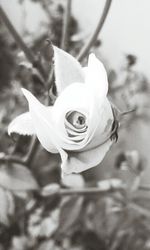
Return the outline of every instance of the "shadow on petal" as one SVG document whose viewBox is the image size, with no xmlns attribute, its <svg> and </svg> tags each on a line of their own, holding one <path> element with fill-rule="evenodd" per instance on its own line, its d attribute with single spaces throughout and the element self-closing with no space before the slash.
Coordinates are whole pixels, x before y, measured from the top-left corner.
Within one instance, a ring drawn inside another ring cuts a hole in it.
<svg viewBox="0 0 150 250">
<path fill-rule="evenodd" d="M 108 141 L 101 145 L 89 150 L 82 152 L 69 152 L 68 154 L 68 158 L 64 161 L 62 163 L 62 169 L 64 173 L 68 174 L 75 173 L 79 173 L 86 170 L 96 166 L 101 162 L 110 148 L 113 143 L 111 140 L 108 140 Z"/>
</svg>

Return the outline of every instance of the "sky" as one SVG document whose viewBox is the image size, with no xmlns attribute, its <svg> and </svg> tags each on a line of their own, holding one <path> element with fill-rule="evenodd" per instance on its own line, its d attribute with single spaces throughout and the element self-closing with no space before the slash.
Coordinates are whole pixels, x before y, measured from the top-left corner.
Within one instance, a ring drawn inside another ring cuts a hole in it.
<svg viewBox="0 0 150 250">
<path fill-rule="evenodd" d="M 111 8 L 109 14 L 100 36 L 103 42 L 102 50 L 104 55 L 110 59 L 110 63 L 117 69 L 122 61 L 123 54 L 130 53 L 137 55 L 139 59 L 137 66 L 139 70 L 143 71 L 150 77 L 150 20 L 150 0 L 113 0 Z M 88 30 L 89 34 L 93 29 L 100 15 L 100 12 L 105 2 L 104 0 L 81 0 L 74 0 L 75 10 L 75 14 L 80 17 L 80 21 L 83 29 Z M 83 11 L 85 7 L 86 5 L 86 11 Z M 80 6 L 80 8 L 77 7 Z"/>
<path fill-rule="evenodd" d="M 150 78 L 150 7 L 150 0 L 113 0 L 111 8 L 107 19 L 100 36 L 103 42 L 103 45 L 101 49 L 103 55 L 107 60 L 112 68 L 119 69 L 120 65 L 122 64 L 124 55 L 130 53 L 137 55 L 138 58 L 137 69 L 143 72 Z M 36 36 L 39 31 L 39 21 L 47 21 L 43 11 L 41 9 L 38 4 L 31 4 L 29 0 L 25 0 L 25 8 L 19 7 L 16 0 L 0 0 L 1 3 L 6 11 L 13 22 L 15 26 L 20 33 L 22 32 L 22 28 L 24 23 L 23 20 L 25 20 L 26 27 Z M 93 31 L 96 24 L 102 11 L 105 1 L 106 0 L 72 0 L 72 10 L 73 14 L 79 21 L 80 25 L 80 29 L 86 41 Z M 61 1 L 65 3 L 65 0 L 61 0 Z"/>
</svg>

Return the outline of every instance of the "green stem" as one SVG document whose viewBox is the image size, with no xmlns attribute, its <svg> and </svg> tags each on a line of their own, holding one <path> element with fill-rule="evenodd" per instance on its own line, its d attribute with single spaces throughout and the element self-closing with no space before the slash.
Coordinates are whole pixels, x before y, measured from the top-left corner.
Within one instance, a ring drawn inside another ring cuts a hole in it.
<svg viewBox="0 0 150 250">
<path fill-rule="evenodd" d="M 89 40 L 81 50 L 79 53 L 79 55 L 77 57 L 78 60 L 81 61 L 84 59 L 89 52 L 90 48 L 92 47 L 101 31 L 106 20 L 108 13 L 109 12 L 112 1 L 113 0 L 106 0 L 106 1 L 102 15 L 100 18 L 100 19 L 97 25 L 95 30 Z"/>
<path fill-rule="evenodd" d="M 66 50 L 68 46 L 68 39 L 69 25 L 71 14 L 71 6 L 72 0 L 67 0 L 67 5 L 65 11 L 63 23 L 62 37 L 61 48 L 64 50 Z"/>
<path fill-rule="evenodd" d="M 57 192 L 61 193 L 59 194 L 63 196 L 76 195 L 99 195 L 99 194 L 103 195 L 107 193 L 112 193 L 118 191 L 122 192 L 123 190 L 124 192 L 124 188 L 119 188 L 111 187 L 106 190 L 102 190 L 101 188 L 97 187 L 91 187 L 89 188 L 80 188 L 82 189 L 78 188 L 66 189 L 61 189 Z"/>
<path fill-rule="evenodd" d="M 24 53 L 29 61 L 36 67 L 37 67 L 40 73 L 45 80 L 46 78 L 46 73 L 43 67 L 40 63 L 34 56 L 32 52 L 26 45 L 19 34 L 14 27 L 6 14 L 1 5 L 0 6 L 0 16 L 2 19 L 2 20 L 9 31 L 13 37 L 15 41 Z"/>
<path fill-rule="evenodd" d="M 11 163 L 15 163 L 27 166 L 27 164 L 24 158 L 22 160 L 21 157 L 19 157 L 11 155 L 7 155 L 3 154 L 4 155 L 0 155 L 0 162 L 3 163 L 3 162 L 6 163 L 4 162 Z"/>
<path fill-rule="evenodd" d="M 28 152 L 25 158 L 25 161 L 26 165 L 30 166 L 33 159 L 37 150 L 39 143 L 39 142 L 36 136 L 33 136 L 31 140 L 31 141 Z"/>
</svg>

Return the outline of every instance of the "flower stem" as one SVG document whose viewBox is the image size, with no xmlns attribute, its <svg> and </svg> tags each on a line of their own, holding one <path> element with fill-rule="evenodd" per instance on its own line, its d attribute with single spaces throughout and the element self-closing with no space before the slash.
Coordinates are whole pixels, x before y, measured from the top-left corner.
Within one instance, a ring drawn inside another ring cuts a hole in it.
<svg viewBox="0 0 150 250">
<path fill-rule="evenodd" d="M 141 190 L 146 191 L 150 191 L 150 185 L 140 185 L 139 188 Z"/>
<path fill-rule="evenodd" d="M 91 47 L 92 47 L 96 40 L 99 34 L 102 29 L 107 17 L 112 1 L 113 0 L 106 0 L 106 1 L 102 15 L 100 18 L 95 30 L 89 40 L 81 50 L 78 55 L 77 58 L 81 62 L 88 53 Z"/>
<path fill-rule="evenodd" d="M 118 188 L 117 186 L 117 189 L 113 187 L 110 187 L 110 188 L 106 190 L 102 190 L 101 188 L 97 187 L 92 187 L 88 188 L 83 188 L 79 189 L 81 188 L 74 189 L 76 188 L 68 189 L 60 189 L 59 191 L 60 195 L 64 196 L 75 195 L 101 195 L 99 194 L 103 195 L 109 192 L 112 193 L 118 191 L 124 191 L 124 188 L 120 188 L 122 187 Z"/>
<path fill-rule="evenodd" d="M 67 0 L 67 7 L 66 5 L 65 11 L 63 23 L 62 38 L 61 47 L 63 50 L 67 50 L 68 44 L 69 29 L 69 25 L 71 14 L 71 6 L 72 0 Z"/>
<path fill-rule="evenodd" d="M 33 158 L 34 158 L 36 152 L 39 144 L 39 142 L 36 136 L 33 136 L 31 140 L 28 152 L 25 158 L 25 162 L 27 166 L 30 166 Z"/>
<path fill-rule="evenodd" d="M 26 45 L 19 34 L 14 27 L 6 14 L 1 5 L 0 6 L 0 16 L 2 19 L 5 25 L 13 37 L 15 41 L 24 53 L 29 61 L 36 67 L 37 67 L 37 68 L 44 79 L 46 79 L 46 74 L 45 70 L 41 64 L 35 57 L 32 52 Z"/>
<path fill-rule="evenodd" d="M 3 162 L 6 163 L 6 162 L 9 163 L 15 163 L 27 166 L 27 164 L 25 160 L 26 159 L 21 159 L 21 157 L 19 157 L 11 155 L 6 155 L 3 153 L 1 153 L 0 156 L 0 162 L 3 163 Z"/>
</svg>

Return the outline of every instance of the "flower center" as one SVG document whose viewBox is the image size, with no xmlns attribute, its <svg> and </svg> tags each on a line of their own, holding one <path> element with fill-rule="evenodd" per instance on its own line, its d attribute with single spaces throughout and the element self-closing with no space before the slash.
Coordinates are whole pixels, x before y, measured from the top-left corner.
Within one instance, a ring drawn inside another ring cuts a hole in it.
<svg viewBox="0 0 150 250">
<path fill-rule="evenodd" d="M 70 139 L 75 142 L 82 142 L 80 141 L 84 140 L 87 130 L 86 117 L 86 116 L 81 113 L 77 111 L 70 111 L 66 114 L 65 125 L 66 131 Z"/>
<path fill-rule="evenodd" d="M 66 116 L 67 121 L 71 124 L 77 129 L 81 129 L 85 127 L 86 125 L 86 118 L 82 113 L 75 111 L 71 111 L 73 112 L 68 112 Z"/>
</svg>

